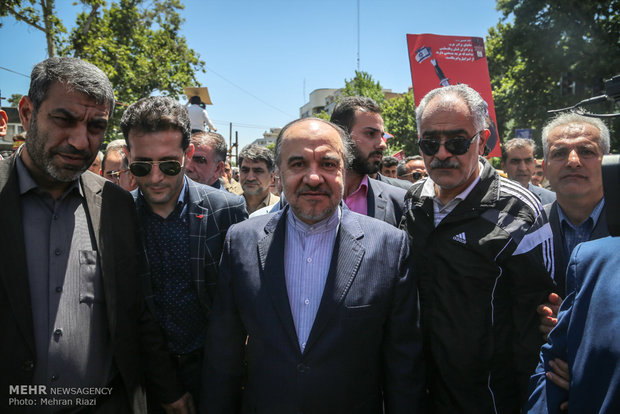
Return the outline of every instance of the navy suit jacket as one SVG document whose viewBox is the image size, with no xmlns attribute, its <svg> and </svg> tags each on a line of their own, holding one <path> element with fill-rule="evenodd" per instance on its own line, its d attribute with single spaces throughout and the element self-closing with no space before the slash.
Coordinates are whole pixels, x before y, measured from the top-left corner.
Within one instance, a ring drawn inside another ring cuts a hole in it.
<svg viewBox="0 0 620 414">
<path fill-rule="evenodd" d="M 581 413 L 620 413 L 620 315 L 620 254 L 620 237 L 609 237 L 580 244 L 575 248 L 568 267 L 567 280 L 568 295 L 561 306 L 557 325 L 549 335 L 549 343 L 542 347 L 540 363 L 530 382 L 531 395 L 528 404 L 529 413 L 560 413 L 559 405 L 568 399 L 570 412 Z M 570 386 L 570 394 L 546 379 L 544 372 L 550 370 L 549 361 L 557 357 L 568 362 L 571 375 Z"/>
<path fill-rule="evenodd" d="M 379 221 L 352 212 L 344 206 L 322 299 L 305 350 L 301 352 L 290 308 L 284 272 L 284 259 L 286 214 L 291 214 L 289 207 L 276 213 L 256 217 L 232 227 L 227 235 L 220 267 L 220 280 L 207 335 L 203 379 L 202 410 L 208 414 L 255 413 L 281 414 L 303 412 L 308 414 L 381 413 L 383 405 L 388 413 L 418 413 L 424 386 L 417 289 L 410 272 L 407 237 L 404 232 Z M 247 381 L 242 391 L 242 379 L 245 375 L 243 360 L 247 358 Z"/>
<path fill-rule="evenodd" d="M 367 208 L 367 216 L 375 218 L 397 227 L 399 226 L 404 209 L 404 199 L 407 191 L 403 189 L 372 178 L 368 177 Z"/>
<path fill-rule="evenodd" d="M 544 205 L 544 209 L 551 227 L 553 235 L 554 262 L 555 266 L 554 275 L 554 279 L 557 286 L 557 292 L 561 297 L 565 297 L 567 293 L 566 286 L 566 274 L 568 259 L 564 254 L 563 239 L 559 218 L 558 205 L 556 201 L 551 204 Z M 600 214 L 598 221 L 593 230 L 589 240 L 595 240 L 604 237 L 609 236 L 609 232 L 607 222 L 606 206 L 604 206 Z"/>
<path fill-rule="evenodd" d="M 218 267 L 226 231 L 233 224 L 248 218 L 244 197 L 195 182 L 186 177 L 188 186 L 188 213 L 189 223 L 191 276 L 200 301 L 210 311 L 215 291 L 217 281 Z M 155 314 L 154 296 L 151 281 L 143 229 L 140 227 L 141 253 L 141 271 L 146 297 L 146 301 L 153 314 Z M 139 219 L 145 214 L 144 200 L 138 197 L 139 189 L 132 191 Z"/>
</svg>

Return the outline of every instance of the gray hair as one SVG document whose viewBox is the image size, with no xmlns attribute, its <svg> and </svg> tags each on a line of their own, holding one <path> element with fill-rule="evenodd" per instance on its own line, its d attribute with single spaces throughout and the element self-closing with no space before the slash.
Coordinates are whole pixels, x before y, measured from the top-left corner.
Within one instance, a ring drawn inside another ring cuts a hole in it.
<svg viewBox="0 0 620 414">
<path fill-rule="evenodd" d="M 397 166 L 397 175 L 398 177 L 403 176 L 407 174 L 407 169 L 404 161 L 401 161 Z"/>
<path fill-rule="evenodd" d="M 432 100 L 437 97 L 449 103 L 451 97 L 457 96 L 462 99 L 469 109 L 471 116 L 471 120 L 476 131 L 483 130 L 486 126 L 486 119 L 488 115 L 488 105 L 477 91 L 465 84 L 459 84 L 434 89 L 427 93 L 421 101 L 419 105 L 416 109 L 416 121 L 419 129 L 421 124 L 421 120 L 427 105 Z"/>
<path fill-rule="evenodd" d="M 531 149 L 533 153 L 535 150 L 535 145 L 534 141 L 530 139 L 520 138 L 514 138 L 505 142 L 502 148 L 502 161 L 506 161 L 508 157 L 508 153 L 514 149 L 522 149 L 526 148 Z"/>
<path fill-rule="evenodd" d="M 28 96 L 36 112 L 46 98 L 49 90 L 55 82 L 61 84 L 70 90 L 87 95 L 100 105 L 107 104 L 111 115 L 115 106 L 114 90 L 106 74 L 94 65 L 81 59 L 69 57 L 53 57 L 36 64 L 31 73 L 31 79 Z"/>
<path fill-rule="evenodd" d="M 609 129 L 601 119 L 572 112 L 566 112 L 568 113 L 563 113 L 551 119 L 542 129 L 542 140 L 544 159 L 547 160 L 549 148 L 547 143 L 550 132 L 557 127 L 573 123 L 579 123 L 592 125 L 599 130 L 600 135 L 599 146 L 604 155 L 610 153 L 610 136 Z"/>
<path fill-rule="evenodd" d="M 340 137 L 343 145 L 343 155 L 344 169 L 346 170 L 353 161 L 354 155 L 354 144 L 349 135 L 345 130 L 338 125 L 332 122 L 318 118 L 300 118 L 289 123 L 282 128 L 277 138 L 275 146 L 275 161 L 277 166 L 280 167 L 281 161 L 281 151 L 282 139 L 286 131 L 292 126 L 298 123 L 308 121 L 315 121 L 323 123 L 331 127 L 336 130 Z"/>
<path fill-rule="evenodd" d="M 221 134 L 213 132 L 209 132 L 199 131 L 201 132 L 196 132 L 191 135 L 190 142 L 196 147 L 207 146 L 212 148 L 215 155 L 215 163 L 226 160 L 228 149 L 224 138 Z"/>
<path fill-rule="evenodd" d="M 266 165 L 269 172 L 273 172 L 274 168 L 274 154 L 272 151 L 265 147 L 254 144 L 251 144 L 244 147 L 239 154 L 238 158 L 239 162 L 238 163 L 241 167 L 245 158 L 253 162 L 265 162 Z"/>
</svg>

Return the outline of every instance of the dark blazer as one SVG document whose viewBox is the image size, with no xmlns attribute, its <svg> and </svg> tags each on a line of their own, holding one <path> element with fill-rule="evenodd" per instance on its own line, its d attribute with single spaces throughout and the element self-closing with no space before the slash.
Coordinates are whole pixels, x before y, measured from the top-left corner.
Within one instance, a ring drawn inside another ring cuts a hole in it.
<svg viewBox="0 0 620 414">
<path fill-rule="evenodd" d="M 128 400 L 134 412 L 146 412 L 146 405 L 142 384 L 146 375 L 152 383 L 153 389 L 166 402 L 171 402 L 182 396 L 182 389 L 173 373 L 172 363 L 165 347 L 163 335 L 145 306 L 140 282 L 136 270 L 136 215 L 130 195 L 119 187 L 104 179 L 87 171 L 81 177 L 81 183 L 96 242 L 101 268 L 109 329 L 114 351 L 114 362 L 119 371 Z M 3 335 L 0 346 L 0 404 L 5 405 L 9 385 L 30 384 L 37 360 L 35 349 L 30 293 L 23 232 L 19 190 L 14 158 L 0 161 L 0 266 L 0 331 Z M 141 360 L 146 361 L 144 369 Z"/>
<path fill-rule="evenodd" d="M 394 226 L 398 227 L 404 210 L 404 199 L 407 191 L 401 188 L 368 177 L 368 181 L 369 185 L 367 195 L 367 215 L 386 222 Z"/>
<path fill-rule="evenodd" d="M 382 413 L 382 405 L 390 413 L 417 413 L 424 386 L 418 313 L 417 289 L 410 275 L 407 237 L 405 233 L 381 222 L 353 212 L 344 207 L 321 303 L 303 354 L 300 349 L 289 303 L 284 272 L 284 258 L 286 214 L 291 214 L 288 206 L 279 212 L 250 219 L 231 228 L 226 239 L 221 265 L 220 281 L 207 335 L 202 401 L 202 411 L 211 414 L 255 413 L 358 414 Z M 243 359 L 247 358 L 247 382 L 242 393 Z"/>
<path fill-rule="evenodd" d="M 218 266 L 226 233 L 229 227 L 233 224 L 247 219 L 248 215 L 243 197 L 205 185 L 193 181 L 186 176 L 188 187 L 188 211 L 189 223 L 191 276 L 199 298 L 202 304 L 210 311 L 218 275 Z M 146 300 L 151 312 L 155 314 L 154 296 L 151 281 L 143 229 L 140 228 L 141 251 L 140 258 L 141 274 L 146 294 Z M 139 188 L 132 192 L 139 218 L 145 214 L 145 206 L 143 198 L 138 197 Z"/>
<path fill-rule="evenodd" d="M 559 405 L 568 399 L 570 412 L 581 413 L 620 413 L 620 407 L 620 323 L 620 278 L 618 273 L 620 268 L 620 237 L 608 237 L 579 244 L 574 250 L 567 272 L 567 288 L 569 292 L 560 309 L 557 326 L 550 333 L 548 343 L 543 346 L 541 352 L 541 361 L 530 381 L 531 394 L 528 403 L 528 413 L 560 413 Z M 570 393 L 557 386 L 545 378 L 545 372 L 550 370 L 549 362 L 556 358 L 560 358 L 568 363 L 570 371 Z"/>
<path fill-rule="evenodd" d="M 553 237 L 554 262 L 555 264 L 554 279 L 557 286 L 557 292 L 563 299 L 566 295 L 566 273 L 568 262 L 571 257 L 564 257 L 563 238 L 560 225 L 557 200 L 553 203 L 545 205 L 544 209 L 552 229 Z M 609 232 L 607 224 L 607 220 L 606 205 L 603 208 L 589 240 L 593 240 L 609 236 Z"/>
</svg>

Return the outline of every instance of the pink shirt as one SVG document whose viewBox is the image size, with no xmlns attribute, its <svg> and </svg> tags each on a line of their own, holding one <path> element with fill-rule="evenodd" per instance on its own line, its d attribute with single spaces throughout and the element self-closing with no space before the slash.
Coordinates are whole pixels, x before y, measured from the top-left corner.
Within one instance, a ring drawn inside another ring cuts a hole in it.
<svg viewBox="0 0 620 414">
<path fill-rule="evenodd" d="M 353 211 L 360 214 L 367 215 L 367 202 L 368 180 L 368 176 L 365 174 L 358 188 L 351 194 L 345 199 L 345 204 Z"/>
</svg>

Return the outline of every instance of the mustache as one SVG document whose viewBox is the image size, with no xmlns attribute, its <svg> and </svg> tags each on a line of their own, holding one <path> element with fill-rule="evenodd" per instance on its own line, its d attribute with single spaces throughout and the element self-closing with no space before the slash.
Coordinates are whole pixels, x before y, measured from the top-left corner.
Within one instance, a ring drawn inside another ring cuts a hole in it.
<svg viewBox="0 0 620 414">
<path fill-rule="evenodd" d="M 383 152 L 381 151 L 376 150 L 371 152 L 370 152 L 368 156 L 368 158 L 375 156 L 373 155 L 378 155 L 383 156 Z"/>
<path fill-rule="evenodd" d="M 436 158 L 431 161 L 430 166 L 431 169 L 439 168 L 444 169 L 456 169 L 460 166 L 458 162 L 449 158 L 442 160 Z"/>
<path fill-rule="evenodd" d="M 66 145 L 64 146 L 55 148 L 51 150 L 51 154 L 64 154 L 80 156 L 81 157 L 87 159 L 91 158 L 93 155 L 91 152 L 83 150 L 79 150 L 74 147 L 70 145 Z"/>
<path fill-rule="evenodd" d="M 332 192 L 319 186 L 315 187 L 307 186 L 309 185 L 305 185 L 295 191 L 295 195 L 298 196 L 306 192 L 311 192 L 325 195 L 330 196 L 332 195 Z"/>
</svg>

